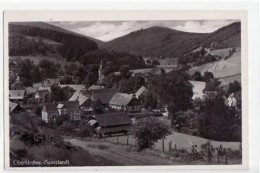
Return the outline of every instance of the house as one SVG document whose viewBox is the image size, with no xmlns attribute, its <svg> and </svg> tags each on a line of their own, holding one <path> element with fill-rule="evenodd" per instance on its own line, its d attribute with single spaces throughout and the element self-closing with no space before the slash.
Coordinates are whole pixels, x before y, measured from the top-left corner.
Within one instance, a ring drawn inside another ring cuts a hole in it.
<svg viewBox="0 0 260 173">
<path fill-rule="evenodd" d="M 206 86 L 206 82 L 196 81 L 189 81 L 193 87 L 192 88 L 193 94 L 192 99 L 195 100 L 193 99 L 198 98 L 203 99 L 204 95 L 205 95 L 204 92 L 203 92 Z"/>
<path fill-rule="evenodd" d="M 79 104 L 79 102 L 77 101 L 63 101 L 58 103 L 57 107 L 59 114 L 60 115 L 66 117 L 64 116 L 68 117 L 68 119 L 72 121 L 76 121 L 81 120 L 81 110 Z"/>
<path fill-rule="evenodd" d="M 42 113 L 42 120 L 46 122 L 47 123 L 56 123 L 62 121 L 62 117 L 60 116 L 57 108 L 55 104 L 53 103 L 47 103 L 43 106 Z"/>
<path fill-rule="evenodd" d="M 91 93 L 91 100 L 94 101 L 100 100 L 104 106 L 107 106 L 109 102 L 112 98 L 117 92 L 117 89 L 111 88 L 106 88 L 102 89 L 88 91 Z"/>
<path fill-rule="evenodd" d="M 9 113 L 17 113 L 25 111 L 24 110 L 19 104 L 11 102 L 9 102 Z"/>
<path fill-rule="evenodd" d="M 35 98 L 39 99 L 43 99 L 48 95 L 50 94 L 49 90 L 47 89 L 43 90 L 37 90 L 35 96 Z"/>
<path fill-rule="evenodd" d="M 25 90 L 9 90 L 9 101 L 21 104 L 23 104 L 24 99 L 25 95 Z"/>
<path fill-rule="evenodd" d="M 137 98 L 142 98 L 149 92 L 147 88 L 143 86 L 139 89 L 138 90 L 135 94 Z"/>
<path fill-rule="evenodd" d="M 134 94 L 116 93 L 109 102 L 109 107 L 113 109 L 119 110 L 127 112 L 140 112 L 142 108 L 142 106 L 141 102 Z"/>
<path fill-rule="evenodd" d="M 122 133 L 126 134 L 131 130 L 132 126 L 132 122 L 128 115 L 124 113 L 113 113 L 109 114 L 102 114 L 94 115 L 92 120 L 89 121 L 90 125 L 93 127 L 94 127 L 95 132 L 97 133 L 99 138 L 102 138 L 103 136 Z"/>
<path fill-rule="evenodd" d="M 69 100 L 70 101 L 78 101 L 79 103 L 79 105 L 82 111 L 86 113 L 89 113 L 93 111 L 92 106 L 91 95 L 87 90 L 78 90 L 80 91 L 75 91 L 74 93 Z"/>
</svg>

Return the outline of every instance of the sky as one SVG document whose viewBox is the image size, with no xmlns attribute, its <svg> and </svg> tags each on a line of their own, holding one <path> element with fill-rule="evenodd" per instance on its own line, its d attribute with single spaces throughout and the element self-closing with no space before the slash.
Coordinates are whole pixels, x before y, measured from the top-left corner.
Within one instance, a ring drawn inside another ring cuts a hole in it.
<svg viewBox="0 0 260 173">
<path fill-rule="evenodd" d="M 109 41 L 122 36 L 130 33 L 137 30 L 144 29 L 155 26 L 160 26 L 187 32 L 204 33 L 208 33 L 213 32 L 222 27 L 230 24 L 236 22 L 235 20 L 177 20 L 165 21 L 159 20 L 161 21 L 70 21 L 50 22 L 50 24 L 84 35 L 103 41 Z"/>
</svg>

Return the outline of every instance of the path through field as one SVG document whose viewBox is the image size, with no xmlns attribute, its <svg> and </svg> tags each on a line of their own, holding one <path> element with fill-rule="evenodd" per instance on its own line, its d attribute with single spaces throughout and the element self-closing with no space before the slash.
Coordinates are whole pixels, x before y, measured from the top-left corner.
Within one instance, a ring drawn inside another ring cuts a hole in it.
<svg viewBox="0 0 260 173">
<path fill-rule="evenodd" d="M 120 145 L 115 145 L 111 143 L 102 141 L 102 140 L 97 141 L 96 139 L 92 141 L 86 141 L 75 139 L 63 139 L 66 141 L 70 143 L 74 146 L 80 147 L 87 151 L 91 154 L 100 156 L 113 161 L 119 164 L 120 165 L 174 165 L 181 164 L 171 160 L 165 159 L 147 154 L 142 152 L 139 152 L 128 150 L 129 147 Z"/>
</svg>

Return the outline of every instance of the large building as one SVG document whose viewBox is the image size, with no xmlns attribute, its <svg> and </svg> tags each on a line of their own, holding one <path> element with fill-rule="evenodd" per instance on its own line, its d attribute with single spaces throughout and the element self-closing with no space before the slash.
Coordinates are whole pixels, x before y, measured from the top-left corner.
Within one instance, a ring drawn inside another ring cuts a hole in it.
<svg viewBox="0 0 260 173">
<path fill-rule="evenodd" d="M 114 113 L 110 114 L 102 114 L 94 115 L 92 120 L 90 120 L 90 124 L 94 129 L 100 138 L 106 135 L 110 136 L 111 135 L 121 133 L 127 134 L 131 129 L 132 127 L 132 122 L 128 115 L 124 113 Z"/>
<path fill-rule="evenodd" d="M 116 93 L 109 102 L 109 107 L 113 109 L 122 111 L 127 112 L 140 112 L 142 108 L 142 106 L 141 102 L 134 94 Z"/>
</svg>

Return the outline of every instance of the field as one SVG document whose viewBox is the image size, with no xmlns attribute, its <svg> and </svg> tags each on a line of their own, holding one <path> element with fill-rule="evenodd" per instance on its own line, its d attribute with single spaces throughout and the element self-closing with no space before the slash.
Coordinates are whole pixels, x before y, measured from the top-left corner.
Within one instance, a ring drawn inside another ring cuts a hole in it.
<svg viewBox="0 0 260 173">
<path fill-rule="evenodd" d="M 219 78 L 224 81 L 223 85 L 230 83 L 228 82 L 233 82 L 233 80 L 236 80 L 241 81 L 240 77 L 238 76 L 241 76 L 241 52 L 239 51 L 237 52 L 236 52 L 230 57 L 226 60 L 222 59 L 222 60 L 216 62 L 210 63 L 196 67 L 194 67 L 189 70 L 189 74 L 193 74 L 197 71 L 198 71 L 202 74 L 204 74 L 206 72 L 212 72 L 214 75 L 214 77 Z"/>
</svg>

